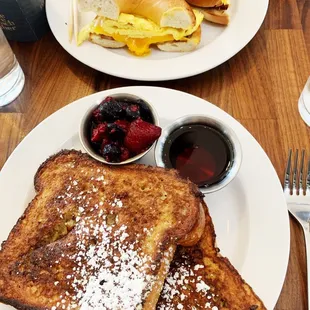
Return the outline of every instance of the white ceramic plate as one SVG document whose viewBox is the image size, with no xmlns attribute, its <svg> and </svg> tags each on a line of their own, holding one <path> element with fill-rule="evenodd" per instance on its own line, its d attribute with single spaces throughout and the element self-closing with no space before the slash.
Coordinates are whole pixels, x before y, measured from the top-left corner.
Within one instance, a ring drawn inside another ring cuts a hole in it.
<svg viewBox="0 0 310 310">
<path fill-rule="evenodd" d="M 81 149 L 78 134 L 79 121 L 90 105 L 101 100 L 108 95 L 115 93 L 130 93 L 143 97 L 154 105 L 158 113 L 161 127 L 165 127 L 175 119 L 190 113 L 208 115 L 218 118 L 227 123 L 236 133 L 240 140 L 243 151 L 243 161 L 238 175 L 227 187 L 220 191 L 206 196 L 206 200 L 215 226 L 218 244 L 223 254 L 228 257 L 247 282 L 252 286 L 257 294 L 262 298 L 268 309 L 273 309 L 280 293 L 285 277 L 289 253 L 289 225 L 287 209 L 280 182 L 270 161 L 263 150 L 250 133 L 229 115 L 210 103 L 188 94 L 163 88 L 141 87 L 127 87 L 102 92 L 81 99 L 61 109 L 49 117 L 36 127 L 20 144 L 12 154 L 4 166 L 0 174 L 0 241 L 4 240 L 20 215 L 34 196 L 33 177 L 40 164 L 48 157 L 63 148 L 70 148 Z M 154 155 L 153 150 L 143 158 L 143 163 L 154 164 Z M 8 306 L 0 305 L 0 310 L 8 309 Z"/>
<path fill-rule="evenodd" d="M 129 79 L 155 81 L 176 79 L 195 75 L 209 70 L 221 64 L 239 52 L 254 36 L 259 29 L 263 21 L 266 14 L 269 0 L 259 0 L 255 1 L 247 0 L 231 0 L 231 7 L 229 10 L 231 17 L 231 24 L 227 27 L 220 26 L 211 23 L 203 22 L 202 31 L 202 41 L 198 49 L 190 53 L 177 53 L 163 52 L 152 48 L 151 56 L 140 58 L 130 55 L 126 49 L 106 49 L 88 42 L 78 47 L 74 43 L 69 43 L 68 38 L 68 22 L 69 0 L 46 0 L 46 9 L 48 21 L 52 31 L 58 41 L 68 53 L 83 63 L 93 68 L 108 74 Z M 82 13 L 80 23 L 83 26 L 90 22 L 95 15 L 91 13 Z"/>
<path fill-rule="evenodd" d="M 301 95 L 299 99 L 298 105 L 300 114 L 302 118 L 309 127 L 310 127 L 310 77 L 309 77 L 307 82 Z"/>
</svg>

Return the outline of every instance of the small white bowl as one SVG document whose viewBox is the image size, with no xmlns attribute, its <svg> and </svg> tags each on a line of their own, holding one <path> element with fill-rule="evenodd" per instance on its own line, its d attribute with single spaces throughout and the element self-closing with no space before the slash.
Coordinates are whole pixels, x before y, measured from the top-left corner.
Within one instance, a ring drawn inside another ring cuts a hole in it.
<svg viewBox="0 0 310 310">
<path fill-rule="evenodd" d="M 204 194 L 212 193 L 221 189 L 230 183 L 236 176 L 240 168 L 242 160 L 242 150 L 241 145 L 237 136 L 233 130 L 228 126 L 220 120 L 215 118 L 203 115 L 189 115 L 180 118 L 176 120 L 170 125 L 164 129 L 161 136 L 156 143 L 155 152 L 155 159 L 157 166 L 167 168 L 165 163 L 164 156 L 168 156 L 164 152 L 164 148 L 166 141 L 168 141 L 171 134 L 176 130 L 186 125 L 205 125 L 215 129 L 219 132 L 225 137 L 228 142 L 231 155 L 232 158 L 230 160 L 231 163 L 226 172 L 225 176 L 219 181 L 210 185 L 206 184 L 199 187 L 200 191 Z"/>
<path fill-rule="evenodd" d="M 79 134 L 80 141 L 83 147 L 88 154 L 95 159 L 103 163 L 110 165 L 123 165 L 132 163 L 140 159 L 148 153 L 156 142 L 156 141 L 145 151 L 139 154 L 124 161 L 115 163 L 106 161 L 104 158 L 94 151 L 88 138 L 89 134 L 89 125 L 92 113 L 100 104 L 93 104 L 87 111 L 83 117 L 80 123 Z M 147 101 L 143 98 L 140 97 L 133 94 L 125 93 L 118 93 L 114 94 L 110 94 L 109 96 L 117 99 L 124 98 L 135 100 L 141 99 L 146 104 L 150 111 L 152 116 L 154 125 L 159 126 L 159 119 L 156 111 L 152 105 Z"/>
</svg>

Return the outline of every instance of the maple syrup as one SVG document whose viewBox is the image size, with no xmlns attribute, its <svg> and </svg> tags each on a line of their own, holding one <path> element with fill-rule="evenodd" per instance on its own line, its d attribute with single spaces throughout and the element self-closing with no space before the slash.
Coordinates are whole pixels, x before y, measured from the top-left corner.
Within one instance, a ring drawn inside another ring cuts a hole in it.
<svg viewBox="0 0 310 310">
<path fill-rule="evenodd" d="M 193 124 L 191 125 L 185 125 L 177 129 L 170 134 L 164 145 L 163 150 L 164 155 L 163 159 L 166 167 L 177 169 L 182 177 L 188 178 L 199 186 L 210 185 L 220 182 L 225 177 L 232 165 L 233 153 L 233 149 L 230 141 L 219 130 L 209 126 L 197 124 Z"/>
</svg>

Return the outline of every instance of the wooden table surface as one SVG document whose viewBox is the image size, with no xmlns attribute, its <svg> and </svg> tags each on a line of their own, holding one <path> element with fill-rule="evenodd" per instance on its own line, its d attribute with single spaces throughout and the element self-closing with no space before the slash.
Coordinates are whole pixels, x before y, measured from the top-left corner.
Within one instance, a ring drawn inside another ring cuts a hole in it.
<svg viewBox="0 0 310 310">
<path fill-rule="evenodd" d="M 302 122 L 297 109 L 298 98 L 310 73 L 310 0 L 271 0 L 268 14 L 263 25 L 253 40 L 233 58 L 220 66 L 206 73 L 187 79 L 165 82 L 138 82 L 112 77 L 94 70 L 82 64 L 65 52 L 50 32 L 39 41 L 34 43 L 13 43 L 12 47 L 26 75 L 26 83 L 24 91 L 16 101 L 8 106 L 0 109 L 0 168 L 19 142 L 40 122 L 52 113 L 74 100 L 98 91 L 122 86 L 141 85 L 153 85 L 182 90 L 210 101 L 229 113 L 244 125 L 260 143 L 272 161 L 281 180 L 283 179 L 286 158 L 289 148 L 306 148 L 310 155 L 310 129 Z M 301 310 L 307 308 L 306 263 L 302 231 L 295 221 L 291 219 L 291 251 L 286 280 L 275 310 Z"/>
</svg>

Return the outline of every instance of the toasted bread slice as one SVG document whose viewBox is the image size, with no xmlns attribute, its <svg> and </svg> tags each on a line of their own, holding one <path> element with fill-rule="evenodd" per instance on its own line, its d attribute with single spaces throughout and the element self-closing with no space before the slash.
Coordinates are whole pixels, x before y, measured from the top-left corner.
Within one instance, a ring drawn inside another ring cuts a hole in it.
<svg viewBox="0 0 310 310">
<path fill-rule="evenodd" d="M 92 159 L 88 155 L 72 150 L 59 152 L 41 165 L 35 177 L 35 187 L 37 194 L 15 226 L 2 246 L 0 253 L 0 301 L 24 309 L 155 309 L 158 298 L 177 245 L 182 243 L 187 244 L 199 240 L 204 214 L 200 212 L 201 196 L 195 185 L 180 178 L 176 171 L 138 165 L 115 167 L 106 166 Z"/>
<path fill-rule="evenodd" d="M 178 247 L 173 261 L 171 264 L 169 273 L 167 277 L 156 310 L 195 309 L 242 310 L 264 310 L 266 309 L 263 303 L 257 296 L 252 289 L 241 277 L 237 271 L 231 264 L 227 258 L 222 257 L 218 249 L 215 244 L 216 237 L 213 224 L 206 205 L 205 206 L 205 231 L 199 243 L 192 247 Z"/>
</svg>

